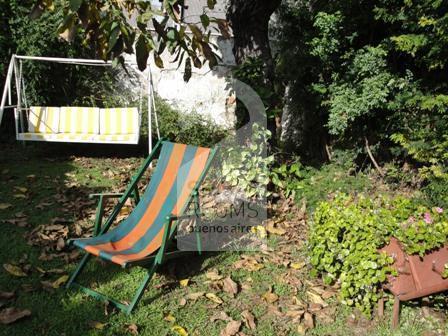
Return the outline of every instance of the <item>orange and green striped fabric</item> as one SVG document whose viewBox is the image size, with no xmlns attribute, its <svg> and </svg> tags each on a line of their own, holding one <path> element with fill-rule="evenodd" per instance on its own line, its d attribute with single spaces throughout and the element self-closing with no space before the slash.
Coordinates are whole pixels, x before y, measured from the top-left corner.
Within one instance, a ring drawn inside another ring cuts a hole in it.
<svg viewBox="0 0 448 336">
<path fill-rule="evenodd" d="M 98 237 L 74 240 L 74 244 L 92 254 L 121 265 L 138 260 L 150 255 L 161 247 L 166 216 L 173 215 L 178 216 L 182 214 L 190 199 L 193 189 L 199 180 L 206 167 L 210 152 L 209 148 L 198 147 L 168 142 L 163 142 L 157 166 L 142 198 L 130 215 L 114 229 Z"/>
</svg>

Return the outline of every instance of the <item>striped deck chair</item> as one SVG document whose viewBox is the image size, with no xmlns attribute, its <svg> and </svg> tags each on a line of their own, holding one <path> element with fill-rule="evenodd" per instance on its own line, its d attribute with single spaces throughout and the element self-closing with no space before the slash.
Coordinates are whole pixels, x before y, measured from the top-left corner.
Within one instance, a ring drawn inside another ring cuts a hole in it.
<svg viewBox="0 0 448 336">
<path fill-rule="evenodd" d="M 79 288 L 84 292 L 100 300 L 107 301 L 126 313 L 131 313 L 141 298 L 145 289 L 157 268 L 166 260 L 185 254 L 185 251 L 170 251 L 169 244 L 175 233 L 177 222 L 181 219 L 196 216 L 199 202 L 198 189 L 203 180 L 217 150 L 174 143 L 162 140 L 157 143 L 154 149 L 123 194 L 94 194 L 90 196 L 99 198 L 94 233 L 94 237 L 72 240 L 68 242 L 87 252 L 67 283 L 67 288 L 74 286 Z M 74 282 L 92 256 L 96 256 L 126 268 L 132 266 L 148 266 L 146 276 L 130 304 L 124 304 Z M 160 152 L 156 168 L 145 191 L 141 198 L 138 193 L 137 184 L 152 161 Z M 126 201 L 130 197 L 134 198 L 136 206 L 129 216 L 113 229 L 109 229 Z M 103 208 L 105 200 L 112 197 L 119 197 L 119 201 L 106 222 L 102 225 Z M 195 205 L 195 215 L 184 214 L 193 200 Z M 197 236 L 197 251 L 201 253 L 201 246 L 199 236 Z"/>
</svg>

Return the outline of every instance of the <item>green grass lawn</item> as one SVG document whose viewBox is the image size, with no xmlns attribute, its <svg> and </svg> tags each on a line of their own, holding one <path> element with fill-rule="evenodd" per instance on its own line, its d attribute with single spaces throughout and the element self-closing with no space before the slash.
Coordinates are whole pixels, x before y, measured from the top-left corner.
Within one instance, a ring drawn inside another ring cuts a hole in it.
<svg viewBox="0 0 448 336">
<path fill-rule="evenodd" d="M 141 161 L 142 157 L 112 159 L 93 155 L 80 156 L 60 155 L 76 148 L 71 146 L 49 144 L 31 144 L 24 148 L 19 145 L 4 145 L 0 150 L 0 204 L 11 206 L 0 211 L 0 263 L 20 266 L 27 276 L 17 277 L 0 268 L 0 291 L 15 291 L 15 298 L 0 303 L 4 306 L 31 310 L 31 316 L 0 327 L 0 335 L 130 335 L 137 329 L 139 335 L 179 335 L 175 326 L 180 326 L 190 335 L 219 335 L 229 322 L 210 318 L 223 312 L 236 321 L 242 321 L 241 313 L 247 309 L 255 318 L 256 328 L 252 329 L 243 322 L 240 331 L 247 335 L 299 335 L 298 329 L 299 321 L 292 320 L 286 313 L 300 302 L 308 306 L 308 293 L 319 280 L 309 279 L 307 266 L 295 269 L 288 266 L 289 262 L 307 262 L 303 245 L 279 244 L 279 237 L 270 238 L 270 244 L 273 251 L 260 254 L 244 253 L 249 258 L 258 257 L 261 268 L 257 270 L 236 266 L 242 259 L 243 253 L 219 253 L 176 260 L 166 265 L 158 272 L 134 313 L 128 316 L 73 290 L 67 291 L 64 287 L 49 289 L 48 284 L 73 271 L 77 261 L 70 258 L 72 251 L 64 247 L 59 251 L 54 250 L 55 243 L 28 245 L 30 232 L 41 225 L 59 223 L 68 229 L 69 237 L 79 224 L 86 232 L 91 224 L 96 204 L 87 200 L 89 193 L 121 189 Z M 407 304 L 403 309 L 401 328 L 395 331 L 390 330 L 390 305 L 384 321 L 369 321 L 361 318 L 351 319 L 352 310 L 338 304 L 336 297 L 326 300 L 332 310 L 329 320 L 324 322 L 316 313 L 316 327 L 307 332 L 312 335 L 420 335 L 424 332 L 441 330 L 445 328 L 439 321 L 423 318 L 421 309 Z M 144 270 L 140 268 L 124 271 L 117 267 L 98 260 L 89 264 L 88 270 L 78 281 L 123 300 L 129 300 L 144 275 Z M 240 286 L 235 297 L 221 288 L 223 279 L 214 279 L 209 275 L 216 273 L 224 278 L 229 276 Z M 195 300 L 191 297 L 200 292 L 216 294 L 223 302 L 219 304 L 202 295 Z M 274 293 L 277 299 L 269 304 L 263 296 L 268 292 Z M 186 287 L 180 284 L 181 279 L 190 279 Z M 288 279 L 294 279 L 297 285 L 292 285 Z M 56 269 L 60 273 L 44 272 Z"/>
</svg>

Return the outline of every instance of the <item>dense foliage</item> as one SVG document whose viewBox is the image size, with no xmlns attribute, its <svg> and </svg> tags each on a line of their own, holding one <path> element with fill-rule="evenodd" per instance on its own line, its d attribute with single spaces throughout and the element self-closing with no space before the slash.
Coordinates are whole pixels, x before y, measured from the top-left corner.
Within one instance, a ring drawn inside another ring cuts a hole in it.
<svg viewBox="0 0 448 336">
<path fill-rule="evenodd" d="M 85 45 L 89 45 L 98 57 L 106 60 L 113 59 L 115 64 L 124 64 L 124 53 L 135 54 L 138 67 L 141 71 L 146 69 L 150 53 L 154 58 L 155 63 L 160 69 L 164 66 L 161 55 L 166 51 L 173 55 L 180 65 L 184 65 L 184 79 L 188 80 L 191 76 L 192 67 L 201 68 L 206 62 L 212 67 L 217 65 L 218 56 L 216 52 L 217 48 L 209 41 L 213 29 L 220 29 L 224 37 L 229 35 L 226 21 L 207 16 L 206 8 L 213 9 L 216 4 L 216 0 L 208 0 L 204 7 L 198 23 L 185 24 L 181 19 L 183 2 L 175 0 L 163 1 L 159 6 L 154 6 L 155 2 L 147 1 L 119 0 L 103 0 L 99 1 L 81 0 L 60 1 L 46 0 L 37 0 L 31 13 L 32 17 L 39 17 L 45 11 L 52 13 L 57 12 L 63 12 L 63 19 L 59 21 L 57 31 L 61 37 L 70 42 L 79 36 Z M 135 16 L 135 20 L 131 18 L 130 12 Z M 191 35 L 187 34 L 187 29 L 191 31 Z"/>
<path fill-rule="evenodd" d="M 423 255 L 427 251 L 442 246 L 448 238 L 448 217 L 442 208 L 426 208 L 405 197 L 398 197 L 392 198 L 383 196 L 373 197 L 362 194 L 356 197 L 345 194 L 337 194 L 333 200 L 321 203 L 315 211 L 310 234 L 309 245 L 310 260 L 314 268 L 314 272 L 322 274 L 325 282 L 329 284 L 339 282 L 341 286 L 341 297 L 344 304 L 356 306 L 368 314 L 380 296 L 381 283 L 385 282 L 387 274 L 391 274 L 395 272 L 391 266 L 393 259 L 384 254 L 378 253 L 378 249 L 384 246 L 393 235 L 403 244 L 406 253 Z"/>
<path fill-rule="evenodd" d="M 280 19 L 276 30 L 280 43 L 278 71 L 288 84 L 291 102 L 290 107 L 297 122 L 295 133 L 300 137 L 295 139 L 302 157 L 316 156 L 324 142 L 331 147 L 363 148 L 365 138 L 369 139 L 374 153 L 383 161 L 393 158 L 415 162 L 419 165 L 424 178 L 447 182 L 446 170 L 448 147 L 447 137 L 448 119 L 448 79 L 446 70 L 448 49 L 448 9 L 446 1 L 379 0 L 318 2 L 289 0 L 284 2 L 280 12 Z"/>
</svg>

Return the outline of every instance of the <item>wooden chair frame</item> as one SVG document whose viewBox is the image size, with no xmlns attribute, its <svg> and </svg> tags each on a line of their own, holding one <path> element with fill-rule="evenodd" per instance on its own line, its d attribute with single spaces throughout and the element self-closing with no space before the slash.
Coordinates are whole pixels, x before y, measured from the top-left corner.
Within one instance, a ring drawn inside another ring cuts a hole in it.
<svg viewBox="0 0 448 336">
<path fill-rule="evenodd" d="M 86 252 L 76 269 L 67 282 L 66 288 L 76 287 L 85 293 L 99 300 L 109 302 L 125 313 L 130 314 L 141 299 L 146 288 L 157 269 L 167 260 L 194 253 L 194 251 L 167 251 L 167 248 L 176 231 L 178 221 L 183 219 L 194 218 L 198 219 L 196 225 L 200 225 L 199 202 L 199 188 L 204 179 L 218 149 L 216 146 L 211 150 L 204 169 L 189 196 L 186 203 L 179 216 L 170 215 L 166 217 L 164 228 L 164 233 L 161 246 L 155 253 L 145 258 L 136 261 L 125 263 L 122 268 L 128 268 L 134 266 L 139 266 L 147 268 L 147 273 L 141 283 L 132 300 L 129 304 L 125 304 L 80 284 L 75 281 L 84 269 L 87 263 L 91 258 L 93 254 Z M 107 193 L 89 195 L 99 199 L 98 203 L 95 221 L 94 232 L 94 236 L 101 235 L 107 232 L 120 212 L 125 203 L 129 198 L 133 198 L 137 204 L 140 199 L 137 186 L 138 183 L 154 159 L 159 153 L 163 143 L 165 140 L 161 139 L 157 143 L 154 148 L 137 173 L 131 180 L 130 184 L 123 194 Z M 110 198 L 120 198 L 104 225 L 102 225 L 105 201 Z M 202 245 L 200 239 L 200 233 L 196 230 L 196 235 L 197 253 L 202 254 Z M 189 207 L 193 199 L 195 207 L 193 214 L 183 214 Z"/>
</svg>

